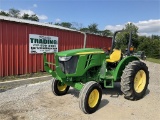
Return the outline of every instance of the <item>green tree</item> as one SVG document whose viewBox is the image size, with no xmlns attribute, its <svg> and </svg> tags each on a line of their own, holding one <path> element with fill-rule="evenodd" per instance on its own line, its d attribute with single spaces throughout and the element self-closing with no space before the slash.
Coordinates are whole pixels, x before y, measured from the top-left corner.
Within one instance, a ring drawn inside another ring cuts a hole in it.
<svg viewBox="0 0 160 120">
<path fill-rule="evenodd" d="M 29 19 L 30 20 L 35 21 L 39 21 L 39 19 L 37 15 L 35 14 L 34 14 L 30 16 Z"/>
<path fill-rule="evenodd" d="M 138 47 L 138 50 L 141 51 L 145 51 L 145 52 L 148 58 L 149 57 L 156 58 L 160 58 L 160 40 L 149 38 L 151 37 L 142 36 L 144 37 L 140 37 L 141 41 Z"/>
<path fill-rule="evenodd" d="M 60 23 L 56 23 L 54 25 L 62 26 L 61 25 Z M 54 22 L 49 22 L 49 24 L 53 24 L 53 23 Z"/>
<path fill-rule="evenodd" d="M 89 29 L 87 28 L 81 28 L 80 31 L 84 32 L 89 33 Z"/>
<path fill-rule="evenodd" d="M 71 28 L 72 24 L 69 22 L 63 22 L 62 21 L 61 26 L 69 28 Z"/>
<path fill-rule="evenodd" d="M 99 29 L 98 33 L 99 35 L 106 36 L 113 36 L 113 33 L 111 31 L 106 29 L 107 30 L 100 31 Z"/>
<path fill-rule="evenodd" d="M 94 23 L 89 25 L 88 24 L 88 29 L 90 33 L 98 33 L 99 29 L 98 31 L 98 24 Z"/>
<path fill-rule="evenodd" d="M 128 23 L 128 25 L 127 23 L 123 29 L 124 30 L 126 31 L 124 32 L 122 32 L 117 35 L 116 40 L 116 47 L 122 49 L 123 52 L 125 52 L 125 50 L 127 47 L 129 40 L 131 30 L 132 32 L 132 43 L 131 44 L 135 47 L 133 48 L 137 48 L 139 44 L 138 37 L 138 27 L 136 26 L 132 23 Z"/>
<path fill-rule="evenodd" d="M 72 25 L 71 28 L 77 30 L 79 30 L 84 27 L 83 26 L 81 23 L 73 22 L 72 21 Z"/>
<path fill-rule="evenodd" d="M 72 23 L 68 22 L 63 22 L 59 23 L 55 23 L 55 25 L 58 25 L 63 27 L 72 28 Z"/>
<path fill-rule="evenodd" d="M 104 36 L 111 36 L 114 34 L 109 30 L 99 30 L 98 28 L 98 24 L 94 23 L 89 25 L 87 26 L 89 27 L 84 27 L 79 29 L 80 31 L 93 34 Z"/>
<path fill-rule="evenodd" d="M 9 13 L 2 11 L 0 11 L 0 15 L 5 16 L 9 16 Z"/>
<path fill-rule="evenodd" d="M 160 36 L 158 35 L 153 35 L 151 36 L 153 40 L 154 39 L 160 40 Z"/>
<path fill-rule="evenodd" d="M 63 22 L 59 23 L 57 23 L 53 24 L 56 25 L 68 28 L 72 29 L 79 30 L 82 28 L 82 24 L 80 24 L 76 22 L 71 22 L 73 23 L 67 22 Z M 49 23 L 51 23 L 50 21 Z"/>
<path fill-rule="evenodd" d="M 30 19 L 29 14 L 24 13 L 22 17 L 22 19 Z"/>
<path fill-rule="evenodd" d="M 129 31 L 131 31 L 136 34 L 137 32 L 138 34 L 138 27 L 132 23 L 128 23 L 127 25 L 126 23 L 124 30 Z"/>
<path fill-rule="evenodd" d="M 125 30 L 128 31 L 128 34 L 131 30 L 132 32 L 132 45 L 135 47 L 133 48 L 137 48 L 139 44 L 138 37 L 138 27 L 132 23 L 129 23 L 125 25 Z M 129 39 L 129 35 L 130 34 L 126 35 L 126 38 Z"/>
<path fill-rule="evenodd" d="M 23 16 L 20 16 L 20 10 L 12 8 L 8 10 L 10 11 L 8 13 L 3 11 L 0 11 L 0 15 L 13 17 L 16 18 L 20 18 L 34 21 L 39 21 L 39 19 L 37 15 L 35 14 L 31 15 L 31 16 L 28 14 L 24 13 Z"/>
<path fill-rule="evenodd" d="M 20 14 L 20 11 L 17 9 L 12 8 L 10 9 L 9 10 L 9 16 L 13 17 L 18 18 Z"/>
</svg>

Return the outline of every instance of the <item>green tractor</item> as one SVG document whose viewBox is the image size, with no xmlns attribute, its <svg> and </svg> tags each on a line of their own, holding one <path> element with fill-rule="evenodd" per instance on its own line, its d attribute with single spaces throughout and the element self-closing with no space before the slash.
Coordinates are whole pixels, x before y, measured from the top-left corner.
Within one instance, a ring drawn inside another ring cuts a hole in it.
<svg viewBox="0 0 160 120">
<path fill-rule="evenodd" d="M 47 72 L 51 74 L 54 78 L 52 84 L 52 89 L 53 93 L 57 96 L 61 96 L 66 94 L 70 87 L 70 86 L 80 91 L 79 96 L 79 106 L 82 111 L 87 114 L 91 114 L 97 110 L 101 101 L 102 93 L 102 88 L 114 88 L 114 82 L 121 82 L 121 90 L 123 93 L 125 98 L 131 100 L 136 100 L 140 99 L 144 96 L 149 83 L 149 73 L 148 68 L 145 63 L 141 62 L 138 58 L 134 56 L 130 56 L 131 36 L 130 32 L 130 37 L 128 45 L 128 51 L 127 56 L 124 57 L 120 49 L 114 49 L 115 41 L 116 34 L 122 31 L 115 31 L 112 41 L 111 51 L 110 55 L 106 56 L 105 52 L 103 50 L 99 49 L 90 48 L 78 49 L 69 50 L 55 53 L 55 64 L 47 62 L 46 53 L 44 53 L 44 67 Z M 52 70 L 48 65 L 54 65 L 56 70 Z"/>
</svg>

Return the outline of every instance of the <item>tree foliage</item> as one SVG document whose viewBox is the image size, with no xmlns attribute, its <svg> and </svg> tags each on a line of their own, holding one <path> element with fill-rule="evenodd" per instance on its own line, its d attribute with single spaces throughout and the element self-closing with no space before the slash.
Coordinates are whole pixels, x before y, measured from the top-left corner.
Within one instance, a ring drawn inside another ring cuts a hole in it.
<svg viewBox="0 0 160 120">
<path fill-rule="evenodd" d="M 158 58 L 160 59 L 160 39 L 154 39 L 151 37 L 142 36 L 142 38 L 140 35 L 139 39 L 139 43 L 140 43 L 137 50 L 144 51 L 145 51 L 145 52 L 147 56 L 147 57 Z"/>
<path fill-rule="evenodd" d="M 156 35 L 153 35 L 149 37 L 145 36 L 138 36 L 138 27 L 136 26 L 132 23 L 128 23 L 128 25 L 127 23 L 123 29 L 124 30 L 126 31 L 124 32 L 122 32 L 117 35 L 116 40 L 116 47 L 121 49 L 124 53 L 127 47 L 129 38 L 129 34 L 132 30 L 132 44 L 134 48 L 135 51 L 145 51 L 145 52 L 148 58 L 149 57 L 156 58 L 160 58 L 160 36 Z"/>
<path fill-rule="evenodd" d="M 23 19 L 27 19 L 28 21 L 29 17 L 29 14 L 24 13 L 22 17 Z"/>
<path fill-rule="evenodd" d="M 89 29 L 90 28 L 88 28 L 84 27 L 86 28 L 81 28 L 80 31 L 88 33 L 90 32 Z"/>
<path fill-rule="evenodd" d="M 39 21 L 39 19 L 37 15 L 35 14 L 34 14 L 30 16 L 29 19 L 30 20 L 35 21 Z"/>
<path fill-rule="evenodd" d="M 112 36 L 113 34 L 111 31 L 106 29 L 107 30 L 98 31 L 99 33 L 99 35 L 106 36 Z"/>
<path fill-rule="evenodd" d="M 94 23 L 89 25 L 88 26 L 89 32 L 93 34 L 94 33 L 98 33 L 98 24 Z"/>
<path fill-rule="evenodd" d="M 25 20 L 39 21 L 39 19 L 37 15 L 36 14 L 30 15 L 26 13 L 24 13 L 21 17 L 20 12 L 20 10 L 12 8 L 8 10 L 10 11 L 9 12 L 1 11 L 0 10 L 0 15 L 4 16 L 8 16 L 16 18 L 27 19 Z"/>
<path fill-rule="evenodd" d="M 18 9 L 11 8 L 10 10 L 9 8 L 9 16 L 16 18 L 19 18 L 20 12 Z"/>
<path fill-rule="evenodd" d="M 74 22 L 73 23 L 67 22 L 62 22 L 60 23 L 55 23 L 55 25 L 58 25 L 63 27 L 67 27 L 68 28 L 77 30 L 88 33 L 93 34 L 104 36 L 111 36 L 114 34 L 109 30 L 99 30 L 98 28 L 98 24 L 94 23 L 93 23 L 89 25 L 87 26 L 89 27 L 81 27 L 84 25 Z M 52 22 L 49 22 L 49 24 L 52 24 Z"/>
<path fill-rule="evenodd" d="M 55 25 L 57 25 L 68 28 L 72 28 L 72 23 L 68 22 L 63 22 L 59 23 L 55 23 Z"/>
<path fill-rule="evenodd" d="M 128 23 L 127 25 L 126 23 L 124 30 L 129 31 L 131 31 L 136 34 L 138 33 L 138 27 L 132 23 Z"/>
<path fill-rule="evenodd" d="M 131 36 L 132 40 L 130 41 L 132 41 L 131 45 L 135 47 L 133 48 L 137 48 L 139 43 L 138 42 L 138 27 L 136 26 L 132 23 L 128 23 L 128 25 L 127 23 L 123 29 L 125 31 L 123 32 L 118 33 L 118 34 L 116 38 L 116 47 L 119 48 L 124 52 L 127 47 L 129 41 L 130 35 L 131 32 L 132 38 Z"/>
<path fill-rule="evenodd" d="M 5 16 L 9 16 L 9 13 L 2 11 L 0 11 L 0 15 Z"/>
</svg>

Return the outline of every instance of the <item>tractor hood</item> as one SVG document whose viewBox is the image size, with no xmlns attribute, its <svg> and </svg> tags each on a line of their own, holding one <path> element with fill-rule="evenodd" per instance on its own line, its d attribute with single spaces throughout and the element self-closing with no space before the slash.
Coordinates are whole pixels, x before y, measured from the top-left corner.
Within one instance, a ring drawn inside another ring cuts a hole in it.
<svg viewBox="0 0 160 120">
<path fill-rule="evenodd" d="M 104 53 L 104 51 L 100 49 L 90 48 L 86 48 L 82 49 L 74 49 L 60 52 L 57 53 L 58 56 L 69 56 L 80 55 L 93 54 Z"/>
</svg>

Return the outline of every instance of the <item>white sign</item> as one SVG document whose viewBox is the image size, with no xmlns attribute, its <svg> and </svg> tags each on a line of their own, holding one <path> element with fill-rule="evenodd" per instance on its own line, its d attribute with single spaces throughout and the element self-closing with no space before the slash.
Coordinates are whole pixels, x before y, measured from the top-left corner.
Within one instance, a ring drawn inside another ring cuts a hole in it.
<svg viewBox="0 0 160 120">
<path fill-rule="evenodd" d="M 29 34 L 29 53 L 44 53 L 42 52 L 51 53 L 58 52 L 58 37 L 52 36 L 39 35 L 35 34 Z"/>
</svg>

